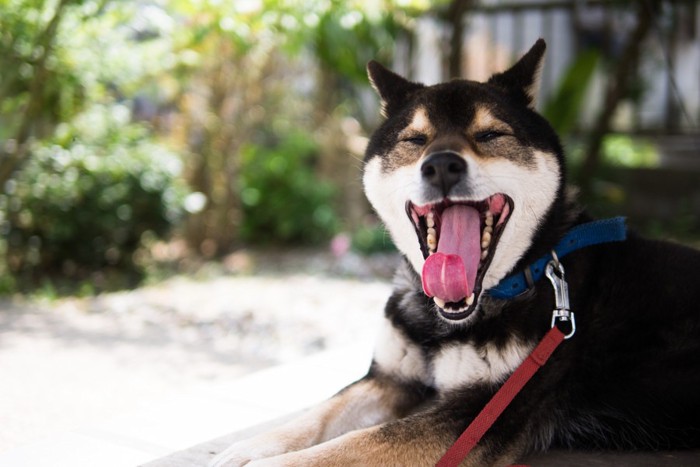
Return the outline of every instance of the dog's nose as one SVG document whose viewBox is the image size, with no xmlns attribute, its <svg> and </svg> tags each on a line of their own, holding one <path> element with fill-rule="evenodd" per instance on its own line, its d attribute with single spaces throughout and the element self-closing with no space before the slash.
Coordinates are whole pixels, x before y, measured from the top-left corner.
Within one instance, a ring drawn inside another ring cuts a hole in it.
<svg viewBox="0 0 700 467">
<path fill-rule="evenodd" d="M 467 174 L 467 163 L 462 157 L 453 152 L 447 151 L 443 152 L 439 152 L 429 155 L 423 163 L 421 167 L 422 178 L 428 183 L 441 191 L 444 196 L 447 196 L 451 188 L 459 182 Z"/>
</svg>

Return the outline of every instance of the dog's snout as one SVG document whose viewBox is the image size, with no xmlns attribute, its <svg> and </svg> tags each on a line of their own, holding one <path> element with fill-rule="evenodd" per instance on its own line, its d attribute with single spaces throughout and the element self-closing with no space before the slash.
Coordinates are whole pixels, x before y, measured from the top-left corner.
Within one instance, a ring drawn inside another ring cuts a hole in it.
<svg viewBox="0 0 700 467">
<path fill-rule="evenodd" d="M 462 180 L 467 172 L 467 163 L 462 157 L 453 152 L 445 151 L 447 152 L 439 152 L 429 155 L 423 163 L 421 167 L 421 171 L 423 180 L 441 191 L 444 196 L 447 196 L 452 187 Z"/>
</svg>

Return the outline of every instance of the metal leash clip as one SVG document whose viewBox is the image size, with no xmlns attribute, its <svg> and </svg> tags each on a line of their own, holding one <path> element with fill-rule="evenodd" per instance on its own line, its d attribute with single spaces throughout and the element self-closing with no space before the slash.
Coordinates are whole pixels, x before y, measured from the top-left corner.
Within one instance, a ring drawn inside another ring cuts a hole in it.
<svg viewBox="0 0 700 467">
<path fill-rule="evenodd" d="M 568 284 L 565 279 L 565 273 L 564 268 L 554 251 L 552 251 L 553 259 L 547 263 L 545 274 L 550 281 L 554 290 L 555 300 L 555 308 L 552 315 L 551 326 L 554 327 L 559 323 L 569 323 L 570 329 L 569 333 L 565 335 L 565 339 L 569 339 L 574 335 L 576 328 L 574 313 L 570 311 Z"/>
</svg>

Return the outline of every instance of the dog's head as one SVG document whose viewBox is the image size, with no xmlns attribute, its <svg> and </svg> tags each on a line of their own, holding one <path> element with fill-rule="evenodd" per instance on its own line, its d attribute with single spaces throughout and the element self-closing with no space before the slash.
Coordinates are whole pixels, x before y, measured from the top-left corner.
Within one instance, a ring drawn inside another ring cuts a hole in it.
<svg viewBox="0 0 700 467">
<path fill-rule="evenodd" d="M 562 152 L 558 138 L 547 122 L 533 110 L 545 48 L 544 40 L 539 40 L 512 68 L 491 77 L 486 83 L 459 80 L 428 86 L 409 81 L 374 62 L 368 64 L 369 78 L 382 99 L 382 112 L 386 119 L 370 140 L 365 157 L 364 184 L 367 197 L 388 228 L 395 243 L 420 275 L 426 295 L 433 297 L 441 316 L 453 322 L 465 322 L 478 307 L 484 291 L 496 285 L 507 275 L 530 248 L 534 237 L 563 187 Z"/>
</svg>

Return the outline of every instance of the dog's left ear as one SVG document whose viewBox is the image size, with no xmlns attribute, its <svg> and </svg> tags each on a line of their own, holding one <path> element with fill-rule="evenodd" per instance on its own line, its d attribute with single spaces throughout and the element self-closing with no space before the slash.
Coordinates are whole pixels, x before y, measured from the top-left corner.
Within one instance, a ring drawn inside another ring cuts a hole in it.
<svg viewBox="0 0 700 467">
<path fill-rule="evenodd" d="M 496 85 L 505 89 L 514 98 L 524 101 L 525 105 L 531 108 L 535 107 L 539 90 L 541 71 L 543 66 L 546 44 L 543 39 L 538 39 L 529 51 L 516 63 L 509 69 L 501 73 L 495 74 L 489 79 L 488 83 Z"/>
</svg>

